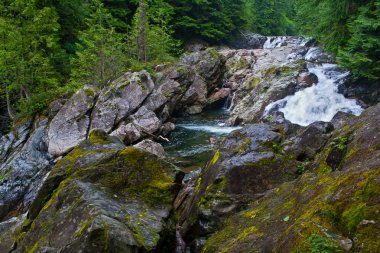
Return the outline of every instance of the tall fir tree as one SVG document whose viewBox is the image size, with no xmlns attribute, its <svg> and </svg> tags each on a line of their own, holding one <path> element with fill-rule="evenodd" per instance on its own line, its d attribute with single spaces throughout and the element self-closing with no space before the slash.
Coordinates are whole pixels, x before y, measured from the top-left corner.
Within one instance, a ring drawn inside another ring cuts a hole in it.
<svg viewBox="0 0 380 253">
<path fill-rule="evenodd" d="M 380 0 L 359 8 L 359 15 L 348 23 L 348 29 L 350 36 L 347 45 L 341 48 L 338 53 L 338 59 L 343 66 L 352 70 L 355 75 L 365 77 L 371 79 L 380 79 Z"/>
<path fill-rule="evenodd" d="M 9 115 L 13 118 L 15 117 L 14 104 L 18 108 L 18 112 L 25 114 L 31 114 L 37 110 L 42 109 L 51 98 L 51 92 L 55 90 L 59 85 L 61 77 L 58 72 L 54 67 L 54 61 L 62 55 L 62 50 L 59 44 L 58 29 L 59 31 L 58 16 L 54 9 L 49 7 L 37 8 L 35 1 L 4 1 L 2 7 L 0 23 L 0 34 L 2 42 L 0 46 L 0 82 L 6 95 Z"/>
<path fill-rule="evenodd" d="M 94 0 L 91 4 L 91 8 L 92 12 L 86 22 L 88 28 L 79 34 L 77 46 L 78 50 L 76 53 L 76 57 L 72 59 L 71 63 L 72 65 L 71 84 L 72 84 L 78 87 L 85 85 L 95 85 L 100 86 L 115 78 L 126 69 L 127 59 L 125 52 L 126 45 L 123 41 L 123 35 L 116 32 L 112 25 L 114 21 L 111 15 L 99 0 Z"/>
</svg>

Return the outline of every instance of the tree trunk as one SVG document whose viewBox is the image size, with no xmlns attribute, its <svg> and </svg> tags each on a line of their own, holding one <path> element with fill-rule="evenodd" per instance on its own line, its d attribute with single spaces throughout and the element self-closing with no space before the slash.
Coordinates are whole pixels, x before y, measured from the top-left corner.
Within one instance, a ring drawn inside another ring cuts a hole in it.
<svg viewBox="0 0 380 253">
<path fill-rule="evenodd" d="M 11 120 L 14 121 L 15 119 L 15 114 L 12 106 L 11 103 L 8 89 L 6 89 L 6 101 L 8 114 Z"/>
<path fill-rule="evenodd" d="M 144 0 L 139 0 L 139 13 L 138 32 L 137 44 L 138 54 L 138 60 L 141 62 L 146 62 L 146 14 L 145 4 Z"/>
</svg>

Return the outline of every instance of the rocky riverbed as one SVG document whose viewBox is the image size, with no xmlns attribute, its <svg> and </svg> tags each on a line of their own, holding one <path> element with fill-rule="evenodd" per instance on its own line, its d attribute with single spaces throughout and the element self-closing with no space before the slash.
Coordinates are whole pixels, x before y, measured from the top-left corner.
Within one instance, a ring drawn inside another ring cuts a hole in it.
<svg viewBox="0 0 380 253">
<path fill-rule="evenodd" d="M 356 92 L 350 73 L 338 68 L 333 57 L 317 47 L 314 40 L 298 37 L 253 37 L 238 49 L 206 49 L 184 55 L 178 64 L 157 66 L 155 74 L 144 71 L 125 74 L 104 88 L 85 87 L 68 98 L 54 101 L 47 110 L 32 118 L 17 123 L 9 133 L 0 138 L 0 252 L 263 252 L 305 252 L 322 244 L 332 252 L 339 250 L 350 252 L 375 252 L 379 251 L 380 173 L 380 101 L 376 95 Z M 348 99 L 339 93 L 351 94 Z"/>
</svg>

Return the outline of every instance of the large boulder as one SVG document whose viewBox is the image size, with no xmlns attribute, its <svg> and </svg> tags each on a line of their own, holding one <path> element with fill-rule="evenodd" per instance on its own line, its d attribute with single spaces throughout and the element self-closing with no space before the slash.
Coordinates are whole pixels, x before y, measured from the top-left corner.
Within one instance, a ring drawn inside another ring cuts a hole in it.
<svg viewBox="0 0 380 253">
<path fill-rule="evenodd" d="M 146 136 L 151 137 L 154 133 L 158 131 L 162 125 L 160 120 L 153 111 L 148 110 L 145 106 L 142 106 L 137 112 L 129 117 L 126 122 L 122 124 L 114 131 L 110 134 L 117 137 L 125 143 L 130 144 L 142 139 L 142 138 Z"/>
<path fill-rule="evenodd" d="M 133 146 L 135 147 L 146 151 L 158 156 L 162 158 L 165 157 L 165 151 L 162 145 L 151 140 L 147 139 L 143 141 L 142 141 L 135 145 Z"/>
<path fill-rule="evenodd" d="M 227 70 L 225 78 L 225 86 L 230 87 L 235 90 L 234 101 L 230 118 L 227 122 L 231 125 L 238 123 L 254 123 L 259 121 L 267 105 L 271 103 L 294 93 L 301 88 L 305 87 L 303 79 L 298 78 L 300 74 L 305 72 L 304 62 L 303 58 L 307 50 L 301 50 L 297 47 L 283 47 L 267 49 L 253 50 L 222 50 L 221 53 L 226 56 L 227 60 L 226 64 Z"/>
<path fill-rule="evenodd" d="M 208 86 L 208 90 L 211 91 L 219 85 L 224 75 L 225 65 L 225 57 L 213 48 L 208 48 L 208 49 L 193 53 L 189 55 L 184 56 L 181 63 L 194 67 L 196 71 L 206 82 Z"/>
<path fill-rule="evenodd" d="M 89 139 L 82 143 L 56 164 L 42 187 L 28 214 L 28 218 L 25 222 L 12 252 L 24 252 L 32 250 L 36 252 L 148 252 L 152 251 L 163 252 L 170 250 L 167 244 L 160 244 L 166 239 L 176 233 L 167 222 L 170 218 L 171 204 L 178 190 L 178 182 L 182 179 L 176 167 L 147 152 L 131 147 L 127 147 L 101 131 L 93 131 L 90 135 Z"/>
<path fill-rule="evenodd" d="M 162 121 L 166 121 L 170 117 L 172 113 L 176 108 L 180 108 L 179 102 L 189 88 L 193 83 L 195 79 L 196 73 L 194 69 L 190 66 L 182 64 L 177 65 L 179 66 L 174 66 L 166 70 L 162 75 L 163 75 L 161 79 L 158 83 L 158 86 L 146 100 L 143 105 L 148 109 L 157 113 Z"/>
<path fill-rule="evenodd" d="M 17 214 L 26 210 L 34 199 L 40 187 L 41 182 L 51 166 L 52 162 L 52 158 L 47 149 L 47 131 L 48 121 L 46 118 L 35 122 L 32 129 L 26 128 L 26 125 L 18 127 L 16 133 L 25 133 L 16 137 L 19 139 L 14 139 L 14 132 L 5 137 L 7 140 L 12 142 L 11 150 L 5 146 L 9 150 L 8 159 L 4 160 L 0 165 L 0 220 L 12 211 Z M 30 134 L 29 138 L 27 140 L 27 134 Z M 30 127 L 29 123 L 26 124 Z"/>
<path fill-rule="evenodd" d="M 95 103 L 96 93 L 93 88 L 88 87 L 78 91 L 69 99 L 52 120 L 50 123 L 48 133 L 48 150 L 50 154 L 57 157 L 66 153 L 76 146 L 87 137 L 88 131 L 90 127 L 91 118 L 91 112 L 93 109 Z"/>
<path fill-rule="evenodd" d="M 100 94 L 91 116 L 92 121 L 91 124 L 91 129 L 102 129 L 107 132 L 111 131 L 114 127 L 131 114 L 135 112 L 145 100 L 154 88 L 154 84 L 148 72 L 144 70 L 143 71 L 132 73 L 128 72 L 113 82 L 110 86 L 105 88 Z"/>
</svg>

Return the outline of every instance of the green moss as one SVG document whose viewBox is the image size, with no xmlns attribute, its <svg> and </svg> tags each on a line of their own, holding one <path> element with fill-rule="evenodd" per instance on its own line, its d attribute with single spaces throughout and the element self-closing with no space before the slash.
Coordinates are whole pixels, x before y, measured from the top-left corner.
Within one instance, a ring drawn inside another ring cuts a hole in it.
<svg viewBox="0 0 380 253">
<path fill-rule="evenodd" d="M 244 140 L 239 148 L 239 153 L 244 153 L 249 150 L 250 147 L 252 143 L 252 140 L 249 138 L 248 138 Z"/>
<path fill-rule="evenodd" d="M 327 253 L 333 253 L 342 252 L 339 245 L 334 241 L 321 234 L 311 234 L 305 241 L 306 244 L 308 244 L 307 251 L 313 253 L 322 253 L 320 252 Z"/>
<path fill-rule="evenodd" d="M 127 148 L 119 152 L 116 158 L 103 166 L 107 168 L 115 166 L 127 167 L 129 170 L 112 170 L 108 173 L 105 174 L 101 181 L 104 185 L 116 191 L 127 193 L 129 197 L 137 198 L 149 203 L 150 202 L 171 203 L 172 199 L 171 190 L 175 184 L 172 178 L 167 174 L 167 170 L 173 166 L 142 150 L 131 147 L 127 147 Z"/>
<path fill-rule="evenodd" d="M 88 97 L 94 97 L 95 95 L 95 94 L 94 90 L 90 89 L 85 89 L 83 90 Z"/>
<path fill-rule="evenodd" d="M 89 139 L 90 143 L 95 144 L 111 144 L 112 142 L 112 141 L 108 135 L 103 131 L 97 130 L 92 130 L 89 135 Z"/>
<path fill-rule="evenodd" d="M 360 205 L 354 206 L 349 209 L 344 211 L 342 215 L 342 222 L 345 227 L 350 234 L 352 234 L 355 232 L 358 225 L 365 217 L 364 212 L 365 205 L 366 204 L 362 203 Z"/>
<path fill-rule="evenodd" d="M 197 182 L 195 190 L 197 192 L 199 192 L 202 180 L 202 179 L 200 176 L 197 181 Z"/>
<path fill-rule="evenodd" d="M 26 249 L 27 253 L 33 253 L 37 252 L 38 249 L 41 243 L 42 242 L 46 240 L 44 237 L 40 237 L 42 238 L 39 238 L 37 242 L 34 244 L 32 248 L 28 248 Z"/>
<path fill-rule="evenodd" d="M 227 247 L 220 253 L 225 253 L 229 251 L 229 250 L 234 244 L 238 243 L 243 240 L 248 236 L 257 232 L 257 231 L 256 227 L 250 227 L 246 229 L 245 229 L 240 233 L 237 236 L 231 243 L 227 245 Z"/>
<path fill-rule="evenodd" d="M 171 97 L 171 92 L 167 91 L 166 91 L 162 93 L 164 94 L 163 95 L 168 98 Z"/>
<path fill-rule="evenodd" d="M 218 161 L 220 157 L 220 150 L 218 149 L 215 153 L 211 161 L 211 165 L 217 164 L 215 163 Z"/>
</svg>

